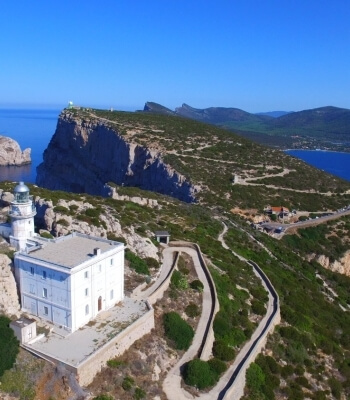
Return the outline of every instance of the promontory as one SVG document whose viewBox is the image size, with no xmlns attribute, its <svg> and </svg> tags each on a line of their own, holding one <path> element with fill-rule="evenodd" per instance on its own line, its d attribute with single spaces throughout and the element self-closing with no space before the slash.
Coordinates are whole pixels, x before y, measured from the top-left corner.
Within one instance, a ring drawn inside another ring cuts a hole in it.
<svg viewBox="0 0 350 400">
<path fill-rule="evenodd" d="M 22 151 L 18 143 L 14 140 L 8 137 L 0 136 L 0 166 L 19 166 L 31 163 L 31 149 L 27 148 Z"/>
</svg>

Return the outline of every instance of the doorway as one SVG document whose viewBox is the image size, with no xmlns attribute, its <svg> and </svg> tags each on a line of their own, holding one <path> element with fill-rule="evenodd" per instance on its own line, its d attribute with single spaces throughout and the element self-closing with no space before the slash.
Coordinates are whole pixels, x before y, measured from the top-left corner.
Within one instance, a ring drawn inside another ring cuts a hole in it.
<svg viewBox="0 0 350 400">
<path fill-rule="evenodd" d="M 102 309 L 102 296 L 99 296 L 98 301 L 98 311 L 101 311 Z"/>
</svg>

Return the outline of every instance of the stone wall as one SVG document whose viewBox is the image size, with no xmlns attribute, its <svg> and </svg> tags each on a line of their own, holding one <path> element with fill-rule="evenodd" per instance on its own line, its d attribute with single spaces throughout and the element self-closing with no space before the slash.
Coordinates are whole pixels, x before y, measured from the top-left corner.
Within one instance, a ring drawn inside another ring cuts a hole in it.
<svg viewBox="0 0 350 400">
<path fill-rule="evenodd" d="M 75 370 L 79 384 L 82 386 L 86 386 L 91 383 L 96 374 L 102 370 L 102 368 L 106 366 L 107 361 L 123 354 L 134 342 L 150 332 L 154 327 L 154 310 L 148 303 L 149 311 L 98 350 L 81 363 Z M 72 370 L 72 367 L 67 369 Z"/>
</svg>

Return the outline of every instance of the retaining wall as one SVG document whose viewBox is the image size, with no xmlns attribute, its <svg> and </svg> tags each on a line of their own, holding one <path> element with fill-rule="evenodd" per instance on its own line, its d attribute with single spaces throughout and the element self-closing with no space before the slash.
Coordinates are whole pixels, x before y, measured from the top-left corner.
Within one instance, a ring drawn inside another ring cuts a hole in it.
<svg viewBox="0 0 350 400">
<path fill-rule="evenodd" d="M 76 368 L 77 379 L 80 385 L 85 386 L 91 383 L 96 374 L 102 370 L 102 368 L 106 366 L 107 361 L 124 353 L 134 342 L 150 332 L 154 327 L 154 309 L 149 305 L 149 311 L 136 321 L 121 332 L 116 337 L 111 340 L 85 360 Z"/>
<path fill-rule="evenodd" d="M 23 344 L 22 346 L 30 352 L 54 364 L 58 364 L 68 371 L 76 375 L 77 380 L 81 386 L 86 386 L 91 383 L 97 373 L 98 373 L 107 365 L 107 361 L 123 354 L 134 342 L 150 332 L 154 327 L 154 311 L 151 305 L 147 302 L 149 310 L 142 316 L 105 344 L 92 354 L 90 355 L 78 365 L 72 365 L 63 361 L 47 355 Z"/>
</svg>

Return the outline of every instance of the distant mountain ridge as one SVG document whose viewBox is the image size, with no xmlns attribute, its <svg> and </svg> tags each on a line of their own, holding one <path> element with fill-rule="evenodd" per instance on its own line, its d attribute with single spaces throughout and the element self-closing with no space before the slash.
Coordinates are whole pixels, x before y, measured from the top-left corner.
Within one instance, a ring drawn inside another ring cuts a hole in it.
<svg viewBox="0 0 350 400">
<path fill-rule="evenodd" d="M 196 120 L 203 122 L 220 126 L 230 130 L 235 131 L 256 141 L 266 141 L 263 137 L 264 135 L 289 138 L 294 137 L 306 137 L 332 141 L 339 141 L 348 142 L 350 139 L 350 110 L 348 109 L 329 106 L 295 112 L 275 111 L 264 113 L 253 114 L 237 108 L 213 107 L 202 109 L 194 108 L 186 104 L 184 104 L 173 111 L 156 103 L 147 102 L 145 106 L 144 111 L 164 114 L 175 115 Z"/>
</svg>

